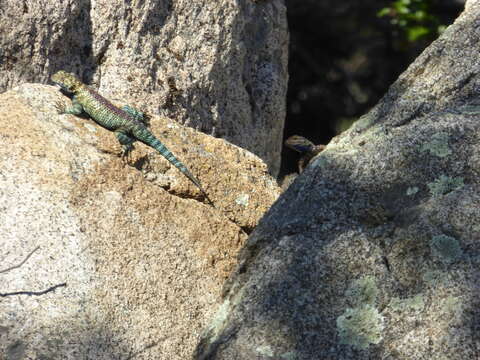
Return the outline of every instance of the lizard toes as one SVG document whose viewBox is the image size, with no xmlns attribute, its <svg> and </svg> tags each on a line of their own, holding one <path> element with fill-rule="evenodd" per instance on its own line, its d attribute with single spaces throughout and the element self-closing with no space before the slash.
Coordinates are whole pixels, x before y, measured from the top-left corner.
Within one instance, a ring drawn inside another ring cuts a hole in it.
<svg viewBox="0 0 480 360">
<path fill-rule="evenodd" d="M 59 100 L 58 99 L 54 105 L 56 109 L 59 114 L 63 114 L 65 111 L 65 107 L 64 103 Z"/>
</svg>

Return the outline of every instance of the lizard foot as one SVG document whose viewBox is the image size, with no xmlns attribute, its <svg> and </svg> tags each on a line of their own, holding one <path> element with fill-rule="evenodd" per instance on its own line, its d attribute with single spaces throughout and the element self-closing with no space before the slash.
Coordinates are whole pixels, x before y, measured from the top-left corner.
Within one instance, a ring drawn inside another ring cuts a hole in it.
<svg viewBox="0 0 480 360">
<path fill-rule="evenodd" d="M 64 102 L 60 100 L 57 100 L 54 105 L 56 109 L 58 114 L 64 114 L 65 112 L 66 106 Z"/>
<path fill-rule="evenodd" d="M 122 145 L 122 151 L 120 155 L 123 161 L 127 164 L 131 163 L 132 158 L 131 157 L 131 153 L 134 147 L 131 143 L 130 144 Z"/>
</svg>

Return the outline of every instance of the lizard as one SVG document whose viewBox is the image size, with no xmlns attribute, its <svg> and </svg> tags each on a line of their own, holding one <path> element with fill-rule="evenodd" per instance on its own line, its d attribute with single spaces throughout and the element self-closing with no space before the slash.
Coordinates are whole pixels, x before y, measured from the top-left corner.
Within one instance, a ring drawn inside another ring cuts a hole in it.
<svg viewBox="0 0 480 360">
<path fill-rule="evenodd" d="M 96 91 L 85 84 L 73 74 L 61 70 L 51 76 L 51 80 L 65 91 L 73 95 L 72 106 L 67 108 L 64 103 L 58 102 L 56 105 L 57 109 L 60 114 L 67 114 L 80 115 L 84 112 L 97 123 L 104 128 L 108 130 L 113 131 L 122 147 L 122 158 L 128 157 L 128 154 L 134 149 L 133 142 L 139 141 L 154 149 L 187 177 L 200 190 L 211 205 L 213 204 L 199 181 L 175 155 L 159 140 L 155 136 L 147 127 L 147 118 L 144 113 L 127 105 L 120 108 L 102 96 Z"/>
<path fill-rule="evenodd" d="M 302 157 L 298 160 L 299 173 L 302 173 L 311 160 L 318 154 L 325 149 L 326 145 L 315 145 L 307 139 L 301 136 L 297 135 L 293 135 L 285 141 L 285 145 L 289 148 L 302 154 Z"/>
</svg>

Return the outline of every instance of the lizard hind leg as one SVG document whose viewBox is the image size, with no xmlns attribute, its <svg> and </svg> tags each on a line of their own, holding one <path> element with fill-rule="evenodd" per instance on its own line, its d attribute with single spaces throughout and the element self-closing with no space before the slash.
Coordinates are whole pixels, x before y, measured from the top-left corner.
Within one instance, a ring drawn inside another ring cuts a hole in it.
<svg viewBox="0 0 480 360">
<path fill-rule="evenodd" d="M 129 114 L 131 116 L 136 120 L 141 122 L 146 125 L 149 125 L 150 116 L 145 113 L 138 110 L 129 106 L 130 105 L 123 105 L 122 110 Z"/>
<path fill-rule="evenodd" d="M 115 134 L 119 142 L 122 146 L 122 152 L 121 157 L 128 162 L 130 153 L 134 148 L 133 144 L 136 140 L 137 139 L 131 137 L 123 132 L 119 131 L 115 131 Z"/>
</svg>

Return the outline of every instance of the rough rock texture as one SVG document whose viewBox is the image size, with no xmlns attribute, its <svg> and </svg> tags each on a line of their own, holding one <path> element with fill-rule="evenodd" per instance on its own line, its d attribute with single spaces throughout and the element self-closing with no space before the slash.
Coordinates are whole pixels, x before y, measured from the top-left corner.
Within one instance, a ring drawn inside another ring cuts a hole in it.
<svg viewBox="0 0 480 360">
<path fill-rule="evenodd" d="M 480 359 L 480 101 L 480 60 L 478 53 L 480 14 L 480 2 L 470 2 L 466 12 L 410 66 L 373 110 L 342 135 L 335 138 L 286 191 L 262 220 L 250 237 L 241 253 L 239 267 L 225 289 L 225 299 L 197 349 L 197 359 L 283 359 L 287 360 L 348 359 Z"/>
<path fill-rule="evenodd" d="M 0 7 L 0 89 L 4 90 L 25 82 L 47 82 L 51 74 L 61 69 L 76 73 L 89 83 L 95 82 L 104 94 L 126 100 L 153 113 L 172 117 L 177 121 L 250 150 L 266 161 L 274 175 L 278 172 L 285 111 L 285 99 L 287 84 L 287 48 L 288 42 L 286 12 L 283 0 L 260 1 L 162 0 L 122 1 L 98 0 L 32 1 L 2 0 Z"/>
<path fill-rule="evenodd" d="M 123 163 L 119 157 L 120 147 L 113 134 L 99 127 L 90 120 L 56 113 L 55 101 L 68 101 L 55 87 L 27 84 L 0 95 L 0 302 L 0 359 L 189 359 L 198 341 L 200 331 L 211 318 L 220 301 L 221 286 L 235 265 L 237 252 L 256 223 L 277 197 L 279 190 L 260 159 L 242 149 L 181 126 L 169 119 L 154 117 L 151 121 L 153 130 L 198 176 L 215 204 L 215 209 L 201 200 L 201 194 L 183 175 L 153 150 L 139 143 L 133 153 L 132 166 Z M 6 295 L 20 291 L 42 291 L 64 283 L 54 290 L 38 296 Z"/>
</svg>

